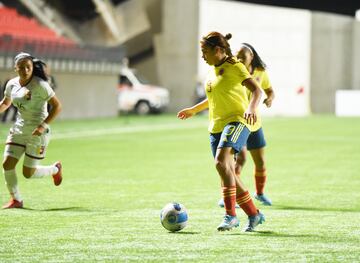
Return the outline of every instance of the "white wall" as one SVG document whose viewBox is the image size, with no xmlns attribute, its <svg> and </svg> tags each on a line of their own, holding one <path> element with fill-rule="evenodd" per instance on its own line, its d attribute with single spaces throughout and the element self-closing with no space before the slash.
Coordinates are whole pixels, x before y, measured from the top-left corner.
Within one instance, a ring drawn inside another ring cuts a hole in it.
<svg viewBox="0 0 360 263">
<path fill-rule="evenodd" d="M 198 0 L 164 0 L 162 8 L 163 12 L 162 27 L 162 33 L 155 36 L 155 47 L 156 59 L 158 64 L 159 80 L 161 85 L 170 90 L 170 100 L 169 111 L 175 112 L 186 106 L 190 106 L 194 103 L 193 96 L 195 89 L 197 70 L 197 63 L 198 29 Z"/>
<path fill-rule="evenodd" d="M 353 23 L 353 37 L 352 56 L 352 61 L 353 59 L 352 67 L 353 71 L 352 74 L 352 89 L 359 89 L 360 91 L 360 21 L 356 19 Z M 359 13 L 360 15 L 360 10 Z"/>
<path fill-rule="evenodd" d="M 243 41 L 253 45 L 261 57 L 268 66 L 268 72 L 274 89 L 276 93 L 276 99 L 271 109 L 260 108 L 264 115 L 286 115 L 299 116 L 309 114 L 309 91 L 310 87 L 309 82 L 310 44 L 311 15 L 309 11 L 305 11 L 286 8 L 271 7 L 259 5 L 242 3 L 227 1 L 200 0 L 200 10 L 199 27 L 200 37 L 211 31 L 218 31 L 224 34 L 232 32 L 233 38 L 229 41 L 234 54 L 238 49 Z M 201 58 L 200 51 L 198 47 L 198 67 L 201 75 L 205 76 L 207 70 L 207 66 Z M 305 94 L 297 94 L 298 87 L 304 87 Z"/>
<path fill-rule="evenodd" d="M 66 119 L 92 118 L 117 116 L 118 112 L 117 107 L 117 86 L 118 76 L 114 74 L 89 74 L 54 73 L 58 86 L 56 93 L 60 100 L 62 101 L 63 109 L 59 118 Z"/>
<path fill-rule="evenodd" d="M 352 43 L 352 32 L 354 19 L 348 16 L 337 15 L 333 14 L 315 12 L 312 13 L 311 52 L 311 108 L 314 113 L 335 113 L 335 94 L 337 89 L 351 89 L 352 83 L 352 62 L 353 58 Z"/>
<path fill-rule="evenodd" d="M 74 73 L 54 72 L 53 74 L 56 79 L 58 88 L 55 92 L 62 103 L 63 109 L 59 117 L 61 119 L 68 119 L 91 118 L 117 116 L 117 81 L 118 77 L 114 74 L 81 73 Z M 7 79 L 17 76 L 14 72 L 9 70 L 0 70 L 0 80 L 2 84 Z"/>
</svg>

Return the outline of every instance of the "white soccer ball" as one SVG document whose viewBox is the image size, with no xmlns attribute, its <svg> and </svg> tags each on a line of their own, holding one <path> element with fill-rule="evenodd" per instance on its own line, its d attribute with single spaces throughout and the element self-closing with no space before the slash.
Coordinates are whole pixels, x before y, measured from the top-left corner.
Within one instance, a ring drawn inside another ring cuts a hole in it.
<svg viewBox="0 0 360 263">
<path fill-rule="evenodd" d="M 160 216 L 161 223 L 165 229 L 170 230 L 168 231 L 174 232 L 182 230 L 186 226 L 188 218 L 188 216 L 186 208 L 181 204 L 174 202 L 175 203 L 170 203 L 166 205 L 165 206 L 161 211 Z"/>
</svg>

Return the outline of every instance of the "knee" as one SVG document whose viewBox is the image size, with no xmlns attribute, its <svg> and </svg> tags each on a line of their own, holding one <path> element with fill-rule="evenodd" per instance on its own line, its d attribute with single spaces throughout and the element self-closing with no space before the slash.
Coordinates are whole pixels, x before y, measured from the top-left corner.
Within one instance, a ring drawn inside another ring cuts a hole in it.
<svg viewBox="0 0 360 263">
<path fill-rule="evenodd" d="M 238 156 L 237 154 L 236 162 L 236 166 L 237 166 L 240 167 L 238 166 L 243 167 L 245 165 L 246 159 L 246 154 L 243 154 L 243 152 L 239 152 Z"/>
<path fill-rule="evenodd" d="M 15 164 L 6 160 L 4 161 L 2 166 L 4 170 L 11 170 L 15 169 L 16 163 Z"/>
<path fill-rule="evenodd" d="M 23 170 L 23 176 L 28 179 L 34 174 L 32 173 L 34 173 L 32 168 L 26 167 L 24 165 Z"/>
<path fill-rule="evenodd" d="M 261 160 L 257 160 L 256 165 L 255 163 L 256 169 L 257 170 L 265 170 L 265 160 L 263 159 L 259 159 Z"/>
<path fill-rule="evenodd" d="M 225 172 L 227 170 L 228 166 L 225 160 L 225 159 L 220 156 L 216 156 L 215 161 L 215 165 L 216 169 L 220 172 Z"/>
</svg>

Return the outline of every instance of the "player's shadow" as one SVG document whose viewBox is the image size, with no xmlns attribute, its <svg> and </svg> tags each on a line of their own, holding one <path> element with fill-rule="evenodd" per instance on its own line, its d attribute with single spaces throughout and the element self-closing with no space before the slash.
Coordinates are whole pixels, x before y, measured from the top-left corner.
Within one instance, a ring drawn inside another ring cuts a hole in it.
<svg viewBox="0 0 360 263">
<path fill-rule="evenodd" d="M 317 235 L 311 234 L 292 234 L 280 233 L 272 231 L 253 231 L 255 232 L 247 233 L 243 232 L 239 233 L 232 233 L 229 235 L 240 235 L 253 236 L 260 237 L 258 236 L 269 237 L 274 237 L 293 238 L 311 238 L 318 237 Z"/>
<path fill-rule="evenodd" d="M 53 208 L 41 209 L 37 209 L 26 207 L 23 208 L 23 210 L 35 211 L 44 212 L 61 211 L 68 211 L 85 212 L 90 212 L 91 210 L 87 208 L 81 207 L 67 207 Z"/>
<path fill-rule="evenodd" d="M 329 212 L 359 212 L 360 210 L 355 208 L 323 208 L 318 207 L 294 206 L 276 205 L 271 206 L 271 209 L 280 210 L 293 210 L 310 211 Z"/>
</svg>

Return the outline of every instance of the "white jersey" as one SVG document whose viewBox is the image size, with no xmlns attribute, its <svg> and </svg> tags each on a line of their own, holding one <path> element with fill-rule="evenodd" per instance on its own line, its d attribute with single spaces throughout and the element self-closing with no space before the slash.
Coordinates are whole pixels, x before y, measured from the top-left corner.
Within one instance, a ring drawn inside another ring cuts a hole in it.
<svg viewBox="0 0 360 263">
<path fill-rule="evenodd" d="M 12 128 L 11 127 L 10 133 L 15 134 L 31 134 L 34 129 L 45 120 L 48 115 L 47 108 L 47 101 L 55 95 L 55 93 L 47 82 L 36 76 L 33 76 L 30 82 L 26 86 L 22 87 L 19 82 L 19 77 L 16 77 L 8 81 L 5 90 L 4 96 L 12 101 L 13 105 L 18 108 L 18 112 L 16 121 Z M 27 91 L 28 89 L 30 92 L 28 96 L 25 96 Z"/>
</svg>

